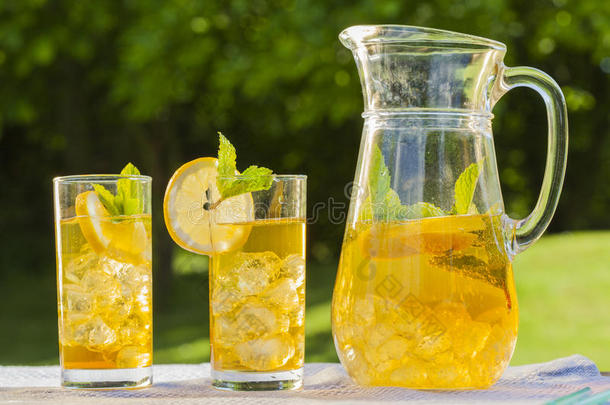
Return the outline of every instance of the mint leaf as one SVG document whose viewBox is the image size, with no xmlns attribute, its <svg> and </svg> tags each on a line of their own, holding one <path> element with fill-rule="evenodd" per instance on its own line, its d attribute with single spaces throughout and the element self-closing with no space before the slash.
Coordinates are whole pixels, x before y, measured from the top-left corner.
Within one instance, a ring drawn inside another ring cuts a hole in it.
<svg viewBox="0 0 610 405">
<path fill-rule="evenodd" d="M 118 208 L 115 204 L 115 196 L 111 192 L 101 185 L 93 184 L 94 189 L 99 199 L 102 203 L 106 209 L 112 216 L 117 216 L 121 214 Z"/>
<path fill-rule="evenodd" d="M 472 211 L 471 206 L 479 176 L 483 169 L 484 158 L 481 161 L 470 165 L 461 173 L 456 182 L 454 188 L 454 194 L 455 202 L 452 211 L 455 214 L 467 214 Z M 477 210 L 475 206 L 473 210 Z"/>
<path fill-rule="evenodd" d="M 391 179 L 388 167 L 386 166 L 381 149 L 375 144 L 369 170 L 369 195 L 365 201 L 360 218 L 362 220 L 373 219 L 382 219 L 390 221 L 394 220 L 415 219 L 429 217 L 449 215 L 449 213 L 431 203 L 424 202 L 420 202 L 410 205 L 403 205 L 397 192 L 391 188 Z"/>
<path fill-rule="evenodd" d="M 221 196 L 222 200 L 238 195 L 255 191 L 266 190 L 270 188 L 273 180 L 271 176 L 273 172 L 270 169 L 253 165 L 247 168 L 242 174 L 238 175 L 236 165 L 236 152 L 234 147 L 222 133 L 218 132 L 219 136 L 218 167 L 218 176 L 216 180 L 216 184 Z M 217 201 L 213 206 L 219 205 Z"/>
<path fill-rule="evenodd" d="M 126 199 L 123 203 L 123 209 L 124 215 L 134 215 L 142 213 L 142 207 L 141 200 L 137 198 L 129 198 L 131 199 Z"/>
<path fill-rule="evenodd" d="M 117 186 L 117 194 L 115 198 L 115 204 L 123 215 L 133 215 L 143 213 L 143 200 L 137 182 L 128 178 L 124 179 L 119 179 Z M 120 174 L 122 176 L 127 176 L 140 175 L 140 171 L 132 163 L 128 163 L 122 170 Z"/>
<path fill-rule="evenodd" d="M 269 189 L 272 184 L 273 178 L 271 177 L 272 171 L 264 167 L 250 166 L 244 172 L 233 179 L 224 179 L 224 187 L 221 193 L 222 198 L 225 199 L 245 193 Z"/>
<path fill-rule="evenodd" d="M 371 161 L 369 167 L 369 196 L 366 200 L 362 217 L 366 219 L 378 219 L 393 220 L 401 218 L 403 215 L 404 207 L 401 203 L 399 195 L 391 187 L 391 179 L 388 167 L 386 165 L 381 149 L 376 145 L 374 145 Z"/>
<path fill-rule="evenodd" d="M 450 212 L 446 211 L 431 203 L 425 202 L 420 202 L 410 205 L 402 205 L 398 194 L 391 187 L 391 179 L 389 170 L 385 163 L 383 155 L 379 147 L 375 144 L 369 166 L 369 196 L 365 199 L 359 220 L 382 219 L 390 221 L 395 220 L 414 219 L 449 215 L 454 214 L 478 214 L 477 208 L 472 202 L 478 179 L 483 169 L 484 159 L 467 167 L 465 171 L 461 173 L 456 182 L 454 188 L 455 204 Z"/>
<path fill-rule="evenodd" d="M 383 199 L 374 203 L 373 203 L 370 195 L 365 199 L 360 216 L 360 220 L 369 220 L 374 219 L 378 220 L 382 219 L 387 220 L 394 220 L 404 218 L 404 214 L 405 206 L 401 204 L 398 194 L 390 188 Z"/>
<path fill-rule="evenodd" d="M 388 168 L 385 163 L 383 155 L 380 149 L 377 145 L 374 145 L 372 157 L 369 167 L 369 191 L 373 207 L 379 204 L 383 204 L 385 202 L 387 194 L 391 191 L 391 179 Z"/>
<path fill-rule="evenodd" d="M 136 166 L 134 166 L 130 161 L 122 170 L 120 174 L 120 175 L 125 176 L 136 175 L 140 175 L 140 171 L 138 170 Z"/>
<path fill-rule="evenodd" d="M 102 185 L 94 184 L 93 187 L 100 200 L 106 209 L 112 216 L 129 215 L 139 214 L 143 212 L 143 199 L 139 188 L 136 181 L 128 178 L 117 180 L 117 193 L 114 195 Z M 140 171 L 132 164 L 128 163 L 123 169 L 120 174 L 122 176 L 140 175 Z"/>
<path fill-rule="evenodd" d="M 236 165 L 236 151 L 234 147 L 226 137 L 220 132 L 218 132 L 219 136 L 218 164 L 218 175 L 222 177 L 223 176 L 229 177 L 235 175 L 237 170 Z"/>
<path fill-rule="evenodd" d="M 428 217 L 443 216 L 449 215 L 450 214 L 438 207 L 433 204 L 425 202 L 419 202 L 414 204 L 406 206 L 406 210 L 405 215 L 406 219 L 415 219 Z"/>
</svg>

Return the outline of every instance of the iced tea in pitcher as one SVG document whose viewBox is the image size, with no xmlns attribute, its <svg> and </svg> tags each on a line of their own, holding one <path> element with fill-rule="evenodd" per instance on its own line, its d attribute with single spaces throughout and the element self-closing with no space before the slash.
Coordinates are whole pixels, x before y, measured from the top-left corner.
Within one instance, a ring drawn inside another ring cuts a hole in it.
<svg viewBox="0 0 610 405">
<path fill-rule="evenodd" d="M 499 217 L 490 215 L 459 215 L 377 223 L 359 221 L 347 233 L 339 268 L 340 277 L 336 287 L 333 306 L 333 330 L 343 363 L 352 377 L 361 385 L 391 385 L 426 388 L 452 386 L 476 388 L 489 386 L 500 376 L 510 359 L 516 339 L 517 327 L 517 306 L 512 279 L 512 267 L 499 241 Z"/>
</svg>

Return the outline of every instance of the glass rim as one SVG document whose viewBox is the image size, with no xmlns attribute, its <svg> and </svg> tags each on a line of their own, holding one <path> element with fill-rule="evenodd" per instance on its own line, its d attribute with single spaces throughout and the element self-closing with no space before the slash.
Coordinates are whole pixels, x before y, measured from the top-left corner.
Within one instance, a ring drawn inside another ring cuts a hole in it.
<svg viewBox="0 0 610 405">
<path fill-rule="evenodd" d="M 287 181 L 294 180 L 307 180 L 307 175 L 283 174 L 272 174 L 268 175 L 255 176 L 258 177 L 270 177 L 275 180 Z M 224 176 L 216 176 L 216 178 L 225 179 L 236 179 L 247 178 L 242 174 L 234 174 L 236 175 Z M 249 175 L 248 178 L 252 178 Z"/>
<path fill-rule="evenodd" d="M 64 182 L 69 183 L 89 182 L 98 181 L 102 182 L 105 181 L 117 181 L 121 179 L 127 179 L 137 181 L 148 182 L 152 181 L 152 177 L 147 175 L 131 175 L 109 174 L 87 174 L 83 175 L 76 175 L 58 176 L 53 178 L 53 183 L 60 183 Z"/>
<path fill-rule="evenodd" d="M 506 45 L 502 42 L 474 35 L 434 28 L 404 25 L 357 25 L 346 28 L 340 33 L 339 38 L 343 45 L 350 49 L 355 49 L 362 45 L 374 43 L 400 43 L 407 44 L 411 43 L 415 44 L 420 43 L 436 43 L 440 46 L 451 47 L 462 45 L 478 46 L 482 48 L 493 49 L 502 51 L 506 51 Z"/>
</svg>

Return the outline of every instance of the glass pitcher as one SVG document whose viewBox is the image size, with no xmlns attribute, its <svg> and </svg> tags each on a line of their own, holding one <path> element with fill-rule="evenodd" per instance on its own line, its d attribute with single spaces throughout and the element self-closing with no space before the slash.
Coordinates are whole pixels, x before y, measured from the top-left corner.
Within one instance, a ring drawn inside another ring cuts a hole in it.
<svg viewBox="0 0 610 405">
<path fill-rule="evenodd" d="M 518 330 L 518 311 L 511 262 L 514 255 L 526 249 L 544 232 L 554 212 L 563 182 L 567 152 L 567 118 L 564 98 L 558 85 L 545 73 L 530 67 L 507 68 L 503 63 L 506 45 L 492 40 L 440 30 L 405 26 L 352 26 L 341 33 L 339 40 L 355 54 L 364 97 L 364 126 L 332 306 L 332 320 L 335 345 L 342 364 L 356 383 L 367 386 L 398 386 L 423 389 L 463 389 L 488 387 L 500 378 L 513 353 Z M 510 219 L 504 212 L 491 129 L 492 107 L 509 90 L 520 85 L 536 90 L 545 101 L 548 123 L 548 154 L 542 189 L 533 212 L 523 220 Z"/>
</svg>

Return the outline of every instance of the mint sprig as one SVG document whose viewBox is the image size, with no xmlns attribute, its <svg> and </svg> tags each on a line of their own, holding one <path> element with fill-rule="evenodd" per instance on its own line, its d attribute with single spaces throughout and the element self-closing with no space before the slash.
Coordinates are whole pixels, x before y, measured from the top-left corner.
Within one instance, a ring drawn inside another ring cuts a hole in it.
<svg viewBox="0 0 610 405">
<path fill-rule="evenodd" d="M 431 203 L 421 202 L 409 205 L 403 205 L 397 192 L 391 188 L 391 178 L 382 153 L 379 147 L 375 145 L 372 154 L 369 170 L 369 194 L 365 202 L 360 218 L 364 220 L 374 219 L 378 220 L 382 219 L 390 221 L 395 220 L 415 219 L 429 217 L 444 216 L 454 214 L 458 215 L 476 213 L 476 207 L 472 202 L 477 183 L 484 166 L 485 159 L 470 165 L 459 176 L 454 186 L 454 205 L 449 212 Z"/>
<path fill-rule="evenodd" d="M 94 189 L 99 199 L 102 203 L 111 216 L 116 216 L 120 215 L 120 211 L 115 202 L 115 196 L 103 186 L 97 184 L 93 184 Z"/>
<path fill-rule="evenodd" d="M 236 152 L 234 147 L 226 137 L 219 131 L 218 169 L 218 176 L 216 180 L 216 184 L 220 194 L 220 199 L 210 206 L 210 210 L 216 208 L 220 203 L 228 198 L 238 195 L 251 192 L 263 190 L 267 190 L 271 187 L 273 179 L 272 178 L 273 171 L 267 168 L 254 165 L 250 166 L 240 174 L 237 174 L 236 161 Z"/>
<path fill-rule="evenodd" d="M 472 204 L 472 202 L 478 179 L 483 169 L 483 165 L 486 159 L 483 159 L 477 163 L 473 163 L 466 168 L 460 175 L 457 180 L 454 187 L 454 206 L 452 210 L 452 213 L 460 215 L 461 214 L 467 214 L 477 209 Z"/>
<path fill-rule="evenodd" d="M 92 185 L 98 197 L 111 216 L 132 215 L 141 214 L 144 209 L 142 195 L 136 181 L 128 178 L 120 178 L 117 183 L 117 191 L 116 195 L 113 194 L 102 185 L 96 184 Z M 123 169 L 120 174 L 122 176 L 140 175 L 140 171 L 131 163 L 128 163 Z"/>
</svg>

